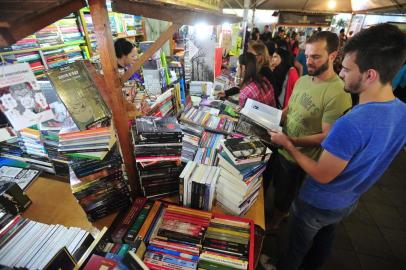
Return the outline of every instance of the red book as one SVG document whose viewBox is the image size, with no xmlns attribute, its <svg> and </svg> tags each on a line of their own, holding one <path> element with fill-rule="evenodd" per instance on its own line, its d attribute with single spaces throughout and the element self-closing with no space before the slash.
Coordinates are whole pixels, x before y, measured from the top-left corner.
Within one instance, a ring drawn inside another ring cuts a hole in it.
<svg viewBox="0 0 406 270">
<path fill-rule="evenodd" d="M 117 243 L 121 243 L 123 242 L 123 238 L 126 234 L 127 232 L 138 216 L 144 205 L 147 200 L 146 198 L 141 197 L 137 197 L 134 201 L 130 209 L 125 216 L 123 220 L 113 232 L 112 235 L 112 240 Z"/>
<path fill-rule="evenodd" d="M 109 259 L 93 254 L 88 262 L 84 268 L 84 270 L 113 270 L 117 265 L 117 261 L 110 259 Z"/>
</svg>

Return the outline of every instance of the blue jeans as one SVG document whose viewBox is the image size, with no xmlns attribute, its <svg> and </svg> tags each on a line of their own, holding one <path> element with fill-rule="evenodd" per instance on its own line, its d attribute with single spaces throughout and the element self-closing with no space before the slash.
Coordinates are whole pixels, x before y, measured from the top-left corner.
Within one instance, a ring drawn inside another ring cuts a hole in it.
<svg viewBox="0 0 406 270">
<path fill-rule="evenodd" d="M 356 207 L 357 203 L 343 209 L 327 210 L 314 207 L 308 204 L 299 198 L 297 198 L 292 205 L 291 211 L 293 218 L 290 225 L 290 232 L 288 248 L 286 256 L 282 257 L 277 266 L 277 270 L 295 270 L 300 269 L 307 270 L 311 270 L 319 269 L 324 264 L 330 253 L 335 235 L 337 225 L 342 219 L 350 214 Z"/>
</svg>

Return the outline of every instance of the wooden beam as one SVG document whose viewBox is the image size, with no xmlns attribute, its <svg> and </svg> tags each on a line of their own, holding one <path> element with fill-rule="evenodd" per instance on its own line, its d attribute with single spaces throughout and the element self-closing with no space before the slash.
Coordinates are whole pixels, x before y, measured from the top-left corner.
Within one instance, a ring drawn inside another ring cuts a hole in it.
<svg viewBox="0 0 406 270">
<path fill-rule="evenodd" d="M 135 169 L 135 160 L 134 158 L 129 125 L 129 120 L 126 109 L 125 99 L 122 93 L 122 86 L 119 75 L 118 68 L 108 16 L 105 0 L 88 0 L 95 33 L 103 71 L 105 82 L 107 86 L 108 92 L 103 95 L 109 95 L 110 99 L 109 99 L 113 116 L 113 122 L 117 132 L 118 140 L 121 150 L 129 181 L 132 191 L 132 195 L 134 196 L 140 193 L 139 179 Z"/>
<path fill-rule="evenodd" d="M 43 28 L 56 21 L 65 17 L 71 13 L 78 10 L 83 7 L 86 6 L 86 2 L 83 0 L 68 0 L 70 1 L 65 1 L 61 4 L 52 6 L 46 9 L 41 9 L 41 12 L 35 12 L 31 15 L 16 18 L 12 23 L 12 28 L 3 28 L 0 33 L 2 36 L 0 39 L 0 46 L 7 46 L 11 45 L 15 43 L 19 40 Z"/>
<path fill-rule="evenodd" d="M 182 7 L 166 4 L 156 4 L 141 2 L 137 2 L 125 0 L 114 0 L 112 3 L 112 7 L 113 11 L 129 14 L 133 14 L 166 21 L 182 25 L 193 25 L 200 22 L 204 22 L 211 25 L 220 25 L 226 22 L 229 23 L 234 23 L 242 21 L 242 18 L 236 16 L 224 14 L 219 12 L 208 11 Z"/>
<path fill-rule="evenodd" d="M 159 36 L 159 37 L 142 55 L 125 73 L 123 76 L 123 81 L 127 81 L 136 71 L 138 71 L 145 62 L 160 48 L 171 38 L 172 38 L 174 33 L 180 28 L 180 25 L 176 24 L 171 24 L 168 29 Z"/>
</svg>

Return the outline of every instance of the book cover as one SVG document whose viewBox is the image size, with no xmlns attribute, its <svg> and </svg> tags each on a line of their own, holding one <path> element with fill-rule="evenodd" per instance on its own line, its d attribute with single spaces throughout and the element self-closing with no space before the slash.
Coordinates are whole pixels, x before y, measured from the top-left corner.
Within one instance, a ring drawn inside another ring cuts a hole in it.
<svg viewBox="0 0 406 270">
<path fill-rule="evenodd" d="M 136 126 L 137 134 L 141 135 L 156 134 L 181 134 L 182 132 L 177 120 L 175 117 L 160 117 L 145 116 L 136 118 Z"/>
<path fill-rule="evenodd" d="M 2 66 L 0 74 L 0 109 L 8 119 L 16 131 L 50 120 L 54 118 L 54 115 L 45 98 L 28 63 L 20 63 L 17 64 Z"/>
<path fill-rule="evenodd" d="M 48 77 L 54 86 L 59 97 L 65 105 L 74 121 L 80 130 L 84 130 L 95 123 L 101 122 L 111 117 L 111 113 L 101 96 L 95 84 L 89 74 L 84 63 L 79 61 L 68 65 L 52 69 L 48 71 Z"/>
<path fill-rule="evenodd" d="M 93 254 L 88 262 L 84 268 L 84 270 L 114 270 L 118 263 L 117 262 L 117 261 L 110 259 L 105 258 L 95 254 Z"/>
</svg>

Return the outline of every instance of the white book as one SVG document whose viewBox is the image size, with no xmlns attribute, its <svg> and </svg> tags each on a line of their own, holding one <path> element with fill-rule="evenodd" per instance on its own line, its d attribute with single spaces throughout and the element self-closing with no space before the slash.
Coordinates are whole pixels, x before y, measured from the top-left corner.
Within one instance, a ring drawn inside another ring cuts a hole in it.
<svg viewBox="0 0 406 270">
<path fill-rule="evenodd" d="M 215 168 L 214 174 L 212 180 L 210 184 L 210 191 L 209 202 L 209 206 L 207 210 L 211 210 L 213 205 L 213 203 L 215 196 L 215 192 L 216 188 L 220 173 L 221 168 L 217 167 L 213 167 Z"/>
<path fill-rule="evenodd" d="M 18 265 L 25 257 L 28 252 L 29 252 L 31 248 L 40 238 L 42 234 L 46 231 L 47 225 L 45 224 L 40 223 L 36 223 L 32 229 L 22 240 L 22 245 L 18 246 L 15 246 L 15 249 L 19 251 L 19 255 L 18 253 L 9 264 L 10 267 L 14 267 Z"/>
<path fill-rule="evenodd" d="M 63 226 L 58 224 L 58 225 L 55 226 L 55 230 L 53 232 L 45 242 L 42 246 L 41 248 L 30 261 L 27 266 L 27 268 L 32 269 L 39 269 L 38 264 L 40 264 L 41 260 L 41 258 L 43 258 L 49 250 L 49 246 L 52 245 L 53 242 L 56 236 L 57 237 L 59 235 L 63 227 Z"/>
<path fill-rule="evenodd" d="M 50 235 L 52 235 L 56 228 L 56 225 L 47 225 L 46 229 L 41 236 L 32 247 L 30 251 L 28 252 L 27 253 L 23 260 L 21 260 L 17 266 L 18 267 L 26 268 L 27 265 L 32 259 L 40 250 L 46 241 L 49 239 Z"/>
<path fill-rule="evenodd" d="M 19 232 L 3 247 L 2 252 L 3 255 L 0 255 L 1 258 L 3 258 L 2 263 L 3 264 L 10 267 L 14 266 L 15 260 L 21 259 L 21 250 L 25 249 L 27 241 L 35 234 L 36 229 L 38 225 L 36 222 L 31 221 Z"/>
<path fill-rule="evenodd" d="M 67 248 L 71 255 L 72 254 L 73 254 L 76 247 L 81 240 L 87 232 L 83 230 L 80 230 L 76 235 L 72 242 L 71 242 Z"/>
<path fill-rule="evenodd" d="M 66 234 L 68 229 L 66 227 L 62 227 L 62 228 L 59 234 L 54 237 L 52 242 L 49 246 L 48 250 L 44 254 L 44 255 L 40 261 L 39 266 L 36 268 L 40 269 L 43 269 L 48 263 L 63 246 L 65 245 L 64 238 Z"/>
<path fill-rule="evenodd" d="M 282 127 L 280 125 L 282 114 L 282 110 L 277 109 L 267 105 L 251 99 L 248 99 L 245 104 L 244 108 L 242 109 L 240 113 L 245 116 L 249 118 L 264 128 L 275 131 L 282 132 Z"/>
<path fill-rule="evenodd" d="M 32 228 L 34 225 L 34 223 L 30 222 L 24 226 L 20 231 L 5 244 L 0 251 L 0 264 L 5 265 L 7 265 L 7 261 L 10 257 L 14 257 L 17 250 L 14 250 L 14 248 L 23 238 Z"/>
<path fill-rule="evenodd" d="M 197 163 L 193 161 L 191 161 L 187 162 L 191 164 L 189 169 L 187 173 L 184 177 L 184 190 L 183 205 L 186 206 L 190 206 L 190 190 L 191 184 L 190 179 L 196 168 L 197 164 Z"/>
</svg>

